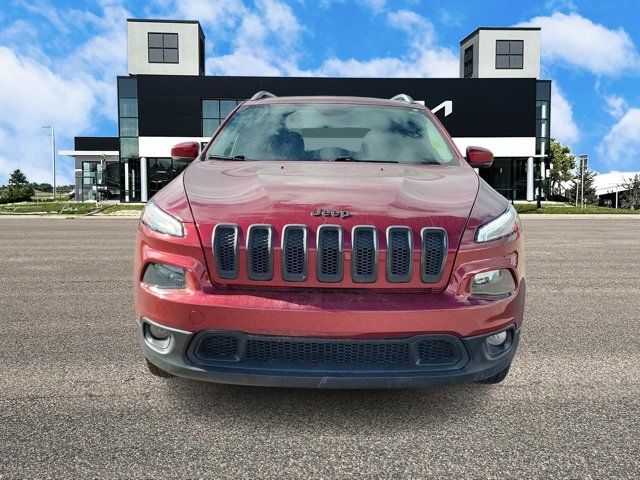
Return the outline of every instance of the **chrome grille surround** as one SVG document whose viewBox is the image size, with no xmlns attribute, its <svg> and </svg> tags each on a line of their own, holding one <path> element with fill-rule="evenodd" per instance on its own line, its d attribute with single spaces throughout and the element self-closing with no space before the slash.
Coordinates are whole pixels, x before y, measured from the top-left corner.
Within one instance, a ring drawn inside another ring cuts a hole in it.
<svg viewBox="0 0 640 480">
<path fill-rule="evenodd" d="M 351 274 L 353 282 L 358 283 L 373 283 L 377 281 L 379 244 L 378 246 L 378 233 L 375 226 L 367 226 L 363 225 L 353 227 L 352 231 L 351 252 Z"/>
<path fill-rule="evenodd" d="M 239 261 L 246 265 L 246 279 L 253 281 L 272 281 L 276 275 L 275 268 L 279 266 L 281 279 L 285 282 L 305 282 L 310 280 L 309 270 L 315 270 L 316 280 L 323 283 L 341 283 L 344 278 L 344 262 L 350 261 L 350 281 L 354 284 L 373 284 L 380 281 L 378 273 L 380 269 L 380 244 L 378 229 L 372 225 L 357 225 L 352 228 L 349 256 L 345 255 L 344 231 L 340 225 L 322 225 L 317 228 L 315 239 L 309 226 L 302 224 L 290 224 L 283 226 L 280 236 L 271 224 L 253 224 L 248 227 L 244 236 L 238 224 L 230 223 L 221 223 L 214 226 L 212 238 L 212 250 L 215 272 L 220 279 L 237 280 L 239 276 Z M 419 277 L 422 283 L 433 284 L 440 282 L 444 273 L 448 251 L 448 238 L 446 230 L 438 227 L 425 227 L 420 230 L 419 244 L 420 252 L 414 252 L 413 232 L 409 226 L 389 226 L 386 231 L 386 253 L 385 270 L 386 281 L 390 283 L 406 283 L 414 281 L 414 255 L 420 255 Z M 275 267 L 274 241 L 280 239 L 280 257 Z M 311 265 L 309 252 L 315 241 L 315 266 Z M 241 239 L 245 245 L 245 253 L 238 246 Z"/>
<path fill-rule="evenodd" d="M 403 226 L 389 226 L 386 232 L 387 245 L 386 258 L 386 272 L 387 280 L 391 283 L 405 283 L 411 281 L 413 273 L 413 238 L 412 231 L 409 227 Z"/>
<path fill-rule="evenodd" d="M 448 246 L 448 238 L 446 230 L 438 227 L 426 227 L 421 230 L 421 256 L 420 273 L 422 282 L 427 283 L 435 283 L 441 280 L 444 269 Z"/>
<path fill-rule="evenodd" d="M 214 227 L 212 235 L 212 249 L 217 273 L 220 278 L 229 279 L 236 279 L 238 275 L 238 253 L 239 225 L 231 223 L 220 223 Z"/>
<path fill-rule="evenodd" d="M 301 282 L 307 280 L 308 274 L 308 227 L 303 224 L 288 224 L 283 227 L 282 235 L 281 254 L 281 271 L 282 277 L 285 281 L 296 282 Z"/>
<path fill-rule="evenodd" d="M 341 226 L 337 225 L 322 225 L 317 229 L 316 254 L 316 277 L 319 282 L 336 283 L 343 281 L 344 260 L 343 249 L 343 231 Z"/>
<path fill-rule="evenodd" d="M 250 280 L 263 281 L 270 281 L 273 277 L 273 226 L 266 224 L 254 224 L 249 227 L 247 232 L 246 247 L 247 275 Z"/>
</svg>

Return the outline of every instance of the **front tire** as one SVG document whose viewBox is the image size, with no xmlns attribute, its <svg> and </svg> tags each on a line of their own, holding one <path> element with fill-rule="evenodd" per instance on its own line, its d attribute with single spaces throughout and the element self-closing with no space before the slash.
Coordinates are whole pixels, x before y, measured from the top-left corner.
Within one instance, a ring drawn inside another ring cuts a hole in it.
<svg viewBox="0 0 640 480">
<path fill-rule="evenodd" d="M 505 379 L 509 372 L 511 364 L 509 364 L 506 368 L 494 375 L 485 379 L 481 380 L 476 383 L 483 384 L 497 384 L 501 382 Z"/>
<path fill-rule="evenodd" d="M 164 378 L 170 378 L 174 376 L 172 374 L 161 369 L 152 363 L 147 359 L 145 359 L 146 363 L 148 369 L 151 374 L 157 377 Z"/>
</svg>

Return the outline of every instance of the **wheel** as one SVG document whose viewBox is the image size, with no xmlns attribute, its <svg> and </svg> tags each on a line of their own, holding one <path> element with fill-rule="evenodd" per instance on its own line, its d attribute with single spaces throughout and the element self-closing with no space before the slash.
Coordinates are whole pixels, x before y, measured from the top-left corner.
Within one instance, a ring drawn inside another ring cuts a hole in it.
<svg viewBox="0 0 640 480">
<path fill-rule="evenodd" d="M 145 359 L 148 369 L 152 375 L 163 378 L 170 378 L 174 376 L 172 374 L 161 369 L 152 363 L 147 359 Z"/>
<path fill-rule="evenodd" d="M 506 368 L 494 375 L 478 382 L 480 384 L 497 384 L 501 382 L 505 379 L 509 372 L 511 364 L 509 364 Z"/>
</svg>

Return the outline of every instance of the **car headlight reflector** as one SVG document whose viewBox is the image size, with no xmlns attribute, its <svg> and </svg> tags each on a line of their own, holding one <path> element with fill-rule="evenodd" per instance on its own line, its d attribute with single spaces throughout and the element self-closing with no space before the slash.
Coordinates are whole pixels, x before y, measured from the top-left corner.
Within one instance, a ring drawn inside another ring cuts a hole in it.
<svg viewBox="0 0 640 480">
<path fill-rule="evenodd" d="M 153 202 L 149 202 L 145 207 L 141 217 L 141 222 L 154 231 L 176 237 L 185 237 L 184 227 L 180 221 L 164 211 L 157 206 Z"/>
<path fill-rule="evenodd" d="M 510 236 L 516 233 L 520 230 L 520 219 L 513 205 L 509 205 L 507 209 L 503 214 L 491 221 L 479 227 L 476 233 L 475 241 L 479 243 L 496 240 Z"/>
<path fill-rule="evenodd" d="M 174 289 L 181 289 L 186 288 L 186 281 L 184 269 L 170 265 L 161 263 L 149 263 L 145 270 L 142 281 L 147 285 L 161 288 Z"/>
<path fill-rule="evenodd" d="M 474 275 L 471 291 L 471 295 L 494 296 L 501 296 L 509 294 L 516 288 L 513 276 L 508 269 L 501 269 L 483 272 Z"/>
</svg>

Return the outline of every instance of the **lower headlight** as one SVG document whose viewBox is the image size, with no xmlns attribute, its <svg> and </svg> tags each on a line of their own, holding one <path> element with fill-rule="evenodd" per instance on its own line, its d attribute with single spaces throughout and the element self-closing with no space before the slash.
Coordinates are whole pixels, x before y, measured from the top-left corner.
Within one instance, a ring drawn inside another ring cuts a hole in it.
<svg viewBox="0 0 640 480">
<path fill-rule="evenodd" d="M 480 273 L 475 275 L 473 281 L 471 289 L 472 295 L 495 296 L 499 296 L 506 295 L 515 290 L 515 281 L 509 269 L 500 269 Z"/>
<path fill-rule="evenodd" d="M 150 263 L 145 270 L 142 280 L 145 284 L 161 288 L 176 289 L 182 289 L 186 287 L 185 271 L 181 268 L 161 263 Z"/>
</svg>

